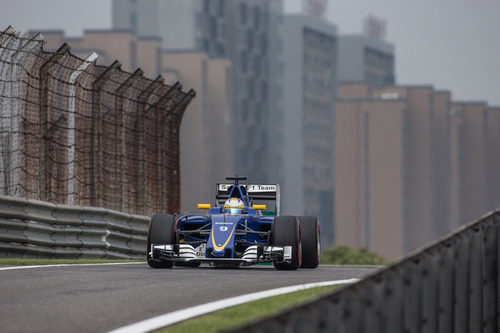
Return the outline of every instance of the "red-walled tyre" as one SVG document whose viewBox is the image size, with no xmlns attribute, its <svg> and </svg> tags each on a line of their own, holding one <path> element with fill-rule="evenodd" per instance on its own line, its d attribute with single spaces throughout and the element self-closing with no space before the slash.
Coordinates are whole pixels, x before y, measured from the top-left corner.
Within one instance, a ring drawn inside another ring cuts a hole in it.
<svg viewBox="0 0 500 333">
<path fill-rule="evenodd" d="M 271 241 L 273 246 L 292 246 L 292 261 L 289 263 L 281 262 L 283 263 L 274 262 L 274 267 L 278 270 L 295 270 L 300 267 L 302 258 L 300 226 L 298 219 L 294 216 L 277 216 L 272 223 L 271 234 Z"/>
<path fill-rule="evenodd" d="M 170 268 L 174 265 L 172 261 L 164 261 L 153 259 L 150 254 L 151 248 L 151 244 L 160 244 L 164 245 L 169 244 L 175 244 L 175 231 L 176 219 L 175 215 L 165 214 L 155 214 L 151 219 L 148 231 L 147 244 L 147 261 L 149 266 L 153 268 Z"/>
<path fill-rule="evenodd" d="M 301 268 L 317 268 L 319 264 L 320 260 L 320 226 L 318 221 L 316 217 L 310 216 L 299 216 L 301 234 L 302 248 L 302 263 Z"/>
</svg>

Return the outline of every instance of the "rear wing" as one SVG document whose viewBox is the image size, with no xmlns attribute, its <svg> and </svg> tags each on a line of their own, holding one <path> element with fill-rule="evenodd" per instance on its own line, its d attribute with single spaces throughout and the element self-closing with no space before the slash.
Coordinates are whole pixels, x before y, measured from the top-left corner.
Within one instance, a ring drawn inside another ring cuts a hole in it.
<svg viewBox="0 0 500 333">
<path fill-rule="evenodd" d="M 263 201 L 274 202 L 274 208 L 276 215 L 280 215 L 280 188 L 279 184 L 241 184 L 237 186 L 244 187 L 249 197 L 250 205 L 255 201 Z M 229 198 L 229 191 L 232 186 L 235 186 L 235 184 L 223 183 L 218 183 L 216 190 L 216 206 L 223 205 L 225 201 Z"/>
</svg>

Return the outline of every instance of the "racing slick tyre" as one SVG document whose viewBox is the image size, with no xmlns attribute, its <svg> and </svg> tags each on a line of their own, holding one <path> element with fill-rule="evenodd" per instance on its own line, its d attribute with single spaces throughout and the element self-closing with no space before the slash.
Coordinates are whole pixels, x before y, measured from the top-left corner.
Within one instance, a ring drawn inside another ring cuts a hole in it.
<svg viewBox="0 0 500 333">
<path fill-rule="evenodd" d="M 148 231 L 147 244 L 147 261 L 149 266 L 153 268 L 170 268 L 174 265 L 172 261 L 164 261 L 152 259 L 150 255 L 150 250 L 151 244 L 175 244 L 175 229 L 176 219 L 175 215 L 165 214 L 155 214 L 151 219 Z"/>
<path fill-rule="evenodd" d="M 294 216 L 277 216 L 272 223 L 271 232 L 271 240 L 273 246 L 292 246 L 292 259 L 290 263 L 284 262 L 281 263 L 277 262 L 273 262 L 274 266 L 277 270 L 297 270 L 301 265 L 302 256 L 301 245 L 300 225 L 298 219 Z"/>
<path fill-rule="evenodd" d="M 300 227 L 302 247 L 302 263 L 301 268 L 315 268 L 319 265 L 320 257 L 320 226 L 316 217 L 310 216 L 300 216 L 299 219 L 300 223 Z"/>
</svg>

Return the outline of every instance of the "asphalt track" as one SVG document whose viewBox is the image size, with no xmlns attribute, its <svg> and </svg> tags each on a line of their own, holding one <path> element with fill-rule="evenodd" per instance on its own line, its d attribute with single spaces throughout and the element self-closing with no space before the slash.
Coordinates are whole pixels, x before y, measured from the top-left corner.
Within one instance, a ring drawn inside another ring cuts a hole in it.
<svg viewBox="0 0 500 333">
<path fill-rule="evenodd" d="M 115 265 L 44 267 L 38 268 L 0 271 L 0 332 L 105 332 L 129 324 L 180 309 L 221 299 L 263 290 L 305 283 L 362 277 L 374 269 L 322 266 L 313 270 L 277 271 L 271 266 L 255 266 L 236 269 L 214 269 L 207 266 L 196 268 L 151 269 L 147 264 Z"/>
</svg>

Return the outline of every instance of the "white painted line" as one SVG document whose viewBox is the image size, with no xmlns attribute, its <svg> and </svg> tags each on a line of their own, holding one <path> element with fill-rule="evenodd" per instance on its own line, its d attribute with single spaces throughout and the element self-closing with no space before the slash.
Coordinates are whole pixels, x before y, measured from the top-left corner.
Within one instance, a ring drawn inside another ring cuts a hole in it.
<svg viewBox="0 0 500 333">
<path fill-rule="evenodd" d="M 261 299 L 284 294 L 315 287 L 329 286 L 333 285 L 354 283 L 360 280 L 353 278 L 354 279 L 318 282 L 278 288 L 229 298 L 200 305 L 172 312 L 119 328 L 108 333 L 139 333 L 148 332 L 162 328 L 188 319 L 230 307 L 253 301 Z"/>
<path fill-rule="evenodd" d="M 90 266 L 111 265 L 124 265 L 141 264 L 145 264 L 145 262 L 128 262 L 124 263 L 105 263 L 83 264 L 64 264 L 42 265 L 34 265 L 16 266 L 0 267 L 0 271 L 14 270 L 27 269 L 41 268 L 62 267 L 84 266 Z"/>
</svg>

